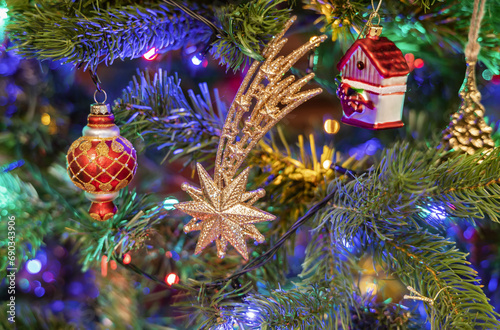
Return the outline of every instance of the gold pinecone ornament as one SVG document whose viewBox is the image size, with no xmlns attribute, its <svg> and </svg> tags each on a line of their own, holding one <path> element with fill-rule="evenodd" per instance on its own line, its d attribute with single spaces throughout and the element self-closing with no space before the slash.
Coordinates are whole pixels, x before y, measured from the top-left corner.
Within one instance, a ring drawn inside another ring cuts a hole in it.
<svg viewBox="0 0 500 330">
<path fill-rule="evenodd" d="M 481 94 L 477 88 L 476 81 L 476 61 L 467 63 L 467 67 L 465 79 L 460 91 L 459 95 L 462 100 L 459 110 L 451 116 L 451 122 L 443 133 L 442 146 L 447 150 L 452 150 L 472 154 L 481 149 L 493 149 L 495 144 L 491 136 L 493 129 L 485 122 L 484 117 L 485 110 L 481 102 Z"/>
</svg>

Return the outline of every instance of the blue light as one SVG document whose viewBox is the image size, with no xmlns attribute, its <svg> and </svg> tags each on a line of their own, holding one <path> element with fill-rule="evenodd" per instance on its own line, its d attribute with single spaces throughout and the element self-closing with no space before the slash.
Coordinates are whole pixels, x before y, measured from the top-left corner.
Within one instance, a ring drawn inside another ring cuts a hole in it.
<svg viewBox="0 0 500 330">
<path fill-rule="evenodd" d="M 30 290 L 30 285 L 29 281 L 25 278 L 24 278 L 20 280 L 19 283 L 20 288 L 24 291 L 27 292 Z"/>
<path fill-rule="evenodd" d="M 494 275 L 491 279 L 488 285 L 488 287 L 489 291 L 493 292 L 496 291 L 496 290 L 498 286 L 498 277 Z"/>
<path fill-rule="evenodd" d="M 32 259 L 34 260 L 29 260 L 26 265 L 27 271 L 31 274 L 36 274 L 39 272 L 40 272 L 42 265 L 40 261 L 36 259 Z"/>
<path fill-rule="evenodd" d="M 246 318 L 250 321 L 254 321 L 256 319 L 257 315 L 254 311 L 250 310 L 246 312 Z"/>
<path fill-rule="evenodd" d="M 171 197 L 168 198 L 164 200 L 163 206 L 165 210 L 170 210 L 174 209 L 174 205 L 180 202 L 175 198 Z"/>
<path fill-rule="evenodd" d="M 58 300 L 57 300 L 53 302 L 51 308 L 53 312 L 59 312 L 63 310 L 64 308 L 64 303 L 62 301 Z"/>
<path fill-rule="evenodd" d="M 202 63 L 202 59 L 200 59 L 196 56 L 198 55 L 194 55 L 191 59 L 192 63 L 197 66 L 198 66 Z"/>
<path fill-rule="evenodd" d="M 45 294 L 45 290 L 42 286 L 36 288 L 35 287 L 34 292 L 36 296 L 41 297 Z"/>
</svg>

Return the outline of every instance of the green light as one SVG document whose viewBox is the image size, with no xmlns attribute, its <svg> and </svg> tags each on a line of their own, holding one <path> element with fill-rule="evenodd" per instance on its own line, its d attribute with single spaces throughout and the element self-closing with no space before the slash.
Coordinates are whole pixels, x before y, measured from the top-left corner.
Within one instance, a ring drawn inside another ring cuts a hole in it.
<svg viewBox="0 0 500 330">
<path fill-rule="evenodd" d="M 170 210 L 174 209 L 174 205 L 180 202 L 175 198 L 173 197 L 170 197 L 164 200 L 163 206 L 165 210 Z"/>
<path fill-rule="evenodd" d="M 2 8 L 4 7 L 0 8 L 0 20 L 4 20 L 8 18 L 8 16 L 7 12 L 9 11 L 8 8 Z"/>
<path fill-rule="evenodd" d="M 483 71 L 482 76 L 485 80 L 490 81 L 492 79 L 493 75 L 493 73 L 488 69 L 487 69 Z"/>
</svg>

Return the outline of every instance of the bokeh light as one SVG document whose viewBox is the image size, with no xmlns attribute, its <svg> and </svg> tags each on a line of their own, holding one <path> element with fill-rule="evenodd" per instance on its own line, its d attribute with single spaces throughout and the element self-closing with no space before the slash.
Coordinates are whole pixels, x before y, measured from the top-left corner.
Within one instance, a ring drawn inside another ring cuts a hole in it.
<svg viewBox="0 0 500 330">
<path fill-rule="evenodd" d="M 41 262 L 37 259 L 31 259 L 33 260 L 29 260 L 26 264 L 26 267 L 27 271 L 31 274 L 35 274 L 39 273 L 42 267 L 42 266 Z"/>
</svg>

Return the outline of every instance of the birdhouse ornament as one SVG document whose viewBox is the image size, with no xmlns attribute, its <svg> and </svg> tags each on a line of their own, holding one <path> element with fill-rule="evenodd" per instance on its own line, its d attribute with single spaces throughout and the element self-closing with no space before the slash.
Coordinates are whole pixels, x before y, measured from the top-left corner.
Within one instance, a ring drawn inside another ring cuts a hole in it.
<svg viewBox="0 0 500 330">
<path fill-rule="evenodd" d="M 381 37 L 382 26 L 368 24 L 368 32 L 366 37 L 358 39 L 349 49 L 341 59 L 337 66 L 341 76 L 341 82 L 338 87 L 337 92 L 343 111 L 342 122 L 354 126 L 375 130 L 403 127 L 402 112 L 406 87 L 407 77 L 410 70 L 400 49 L 391 41 L 385 37 Z"/>
</svg>

